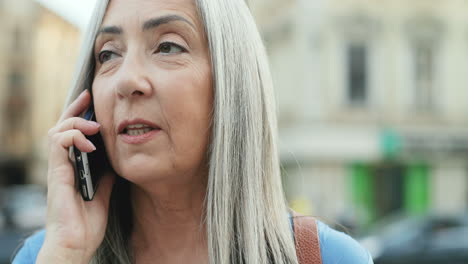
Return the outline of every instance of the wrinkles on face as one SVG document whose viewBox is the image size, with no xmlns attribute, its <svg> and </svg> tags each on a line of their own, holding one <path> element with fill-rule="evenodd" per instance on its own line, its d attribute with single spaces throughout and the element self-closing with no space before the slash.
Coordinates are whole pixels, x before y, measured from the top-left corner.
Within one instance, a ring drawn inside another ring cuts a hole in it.
<svg viewBox="0 0 468 264">
<path fill-rule="evenodd" d="M 192 177 L 198 174 L 207 150 L 213 98 L 210 61 L 206 37 L 192 0 L 161 0 L 157 1 L 139 0 L 112 0 L 108 8 L 101 27 L 101 32 L 95 42 L 94 54 L 96 66 L 93 88 L 97 120 L 103 126 L 101 130 L 112 165 L 118 174 L 136 183 L 150 182 L 156 180 L 180 180 L 184 177 Z M 122 122 L 139 118 L 158 124 L 160 130 L 154 138 L 142 144 L 129 144 L 122 140 L 125 136 L 117 129 Z M 143 30 L 144 26 L 155 19 L 164 23 L 153 23 L 151 28 Z"/>
</svg>

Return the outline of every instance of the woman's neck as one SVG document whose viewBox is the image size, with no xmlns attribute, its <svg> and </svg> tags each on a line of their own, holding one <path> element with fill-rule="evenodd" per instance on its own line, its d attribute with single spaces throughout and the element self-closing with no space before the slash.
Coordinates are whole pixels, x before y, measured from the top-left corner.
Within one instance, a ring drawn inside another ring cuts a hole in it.
<svg viewBox="0 0 468 264">
<path fill-rule="evenodd" d="M 208 254 L 207 247 L 206 228 L 202 220 L 204 215 L 203 210 L 206 191 L 206 184 L 202 182 L 194 184 L 194 183 L 172 185 L 156 186 L 149 188 L 133 185 L 131 189 L 131 195 L 133 211 L 133 230 L 131 236 L 131 246 L 136 263 L 207 263 Z"/>
</svg>

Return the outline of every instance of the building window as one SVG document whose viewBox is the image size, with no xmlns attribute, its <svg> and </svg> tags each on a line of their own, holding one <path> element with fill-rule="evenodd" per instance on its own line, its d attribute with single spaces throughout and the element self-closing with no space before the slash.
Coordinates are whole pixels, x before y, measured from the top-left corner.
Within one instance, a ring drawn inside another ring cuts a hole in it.
<svg viewBox="0 0 468 264">
<path fill-rule="evenodd" d="M 26 106 L 27 108 L 25 97 L 23 91 L 24 81 L 24 77 L 20 72 L 13 71 L 9 77 L 9 87 L 8 92 L 6 95 L 6 101 L 4 106 L 6 111 L 3 112 L 6 114 L 5 122 L 6 121 L 8 129 L 12 129 L 14 131 L 24 118 L 24 114 L 26 113 Z"/>
<path fill-rule="evenodd" d="M 20 90 L 22 90 L 23 83 L 24 79 L 22 74 L 16 71 L 14 71 L 10 74 L 9 79 L 9 85 L 11 93 L 16 93 Z"/>
<path fill-rule="evenodd" d="M 23 44 L 22 34 L 21 30 L 19 26 L 15 26 L 13 29 L 13 33 L 12 50 L 13 52 L 20 51 L 22 50 Z"/>
<path fill-rule="evenodd" d="M 437 104 L 437 98 L 435 93 L 437 92 L 437 63 L 438 49 L 441 41 L 443 41 L 446 30 L 446 26 L 439 19 L 429 16 L 416 16 L 408 21 L 406 28 L 409 39 L 411 55 L 411 66 L 413 74 L 412 79 L 413 89 L 412 94 L 413 98 L 412 102 L 414 111 L 421 113 L 434 111 Z"/>
<path fill-rule="evenodd" d="M 416 44 L 414 50 L 414 102 L 416 110 L 421 111 L 427 111 L 433 109 L 434 105 L 434 62 L 434 47 L 426 43 L 422 43 L 420 44 Z"/>
<path fill-rule="evenodd" d="M 368 93 L 368 86 L 367 82 L 368 76 L 368 70 L 367 61 L 368 51 L 366 45 L 364 44 L 353 43 L 348 46 L 347 55 L 348 77 L 348 92 L 347 90 L 348 101 L 351 105 L 360 106 L 365 105 L 367 99 Z"/>
</svg>

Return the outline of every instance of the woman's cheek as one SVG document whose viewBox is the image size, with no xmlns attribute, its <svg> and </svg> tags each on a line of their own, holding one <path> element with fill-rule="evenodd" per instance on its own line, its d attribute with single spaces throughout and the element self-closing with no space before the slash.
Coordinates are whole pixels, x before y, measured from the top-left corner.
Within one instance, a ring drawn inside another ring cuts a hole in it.
<svg viewBox="0 0 468 264">
<path fill-rule="evenodd" d="M 114 126 L 113 121 L 113 111 L 111 103 L 111 97 L 105 95 L 103 89 L 100 89 L 99 82 L 95 82 L 93 85 L 93 95 L 96 120 L 101 126 L 100 131 L 102 137 L 108 154 L 110 157 L 109 153 L 115 153 L 115 148 L 114 143 L 116 139 L 116 135 L 113 130 Z"/>
</svg>

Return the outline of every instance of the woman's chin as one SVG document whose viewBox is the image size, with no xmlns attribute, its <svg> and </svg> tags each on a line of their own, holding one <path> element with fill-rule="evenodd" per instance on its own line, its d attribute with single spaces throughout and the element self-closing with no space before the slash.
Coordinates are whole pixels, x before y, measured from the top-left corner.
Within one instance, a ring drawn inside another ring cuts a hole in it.
<svg viewBox="0 0 468 264">
<path fill-rule="evenodd" d="M 154 160 L 150 160 L 140 159 L 141 160 L 133 159 L 129 159 L 126 161 L 121 163 L 116 171 L 119 175 L 129 181 L 137 184 L 146 182 L 151 181 L 157 181 L 162 179 L 165 177 L 162 175 L 166 175 L 168 170 L 164 169 L 164 164 L 159 164 L 160 162 Z"/>
<path fill-rule="evenodd" d="M 163 176 L 155 170 L 150 170 L 138 168 L 136 169 L 124 169 L 120 175 L 120 176 L 133 183 L 138 185 L 143 184 L 147 184 L 150 182 L 156 182 L 164 179 L 165 177 Z"/>
</svg>

